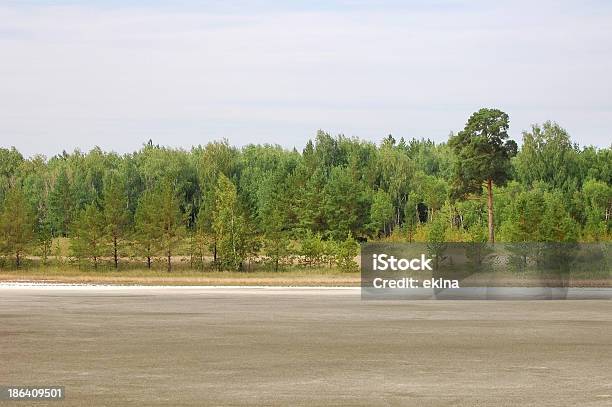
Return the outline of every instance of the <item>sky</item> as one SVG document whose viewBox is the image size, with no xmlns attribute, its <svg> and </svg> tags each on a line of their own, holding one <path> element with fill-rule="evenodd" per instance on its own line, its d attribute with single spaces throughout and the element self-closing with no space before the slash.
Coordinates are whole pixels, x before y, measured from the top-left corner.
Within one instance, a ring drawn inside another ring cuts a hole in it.
<svg viewBox="0 0 612 407">
<path fill-rule="evenodd" d="M 49 156 L 77 148 L 86 151 L 96 146 L 121 153 L 137 150 L 150 138 L 156 144 L 185 148 L 225 138 L 232 144 L 269 143 L 301 149 L 319 130 L 379 142 L 385 135 L 446 141 L 450 132 L 461 130 L 470 114 L 482 107 L 496 107 L 510 114 L 510 136 L 520 142 L 522 131 L 547 120 L 557 121 L 579 145 L 611 146 L 612 136 L 612 1 L 434 1 L 338 1 L 230 1 L 152 1 L 114 0 L 66 1 L 0 0 L 0 147 L 14 146 L 27 156 L 39 153 Z"/>
</svg>

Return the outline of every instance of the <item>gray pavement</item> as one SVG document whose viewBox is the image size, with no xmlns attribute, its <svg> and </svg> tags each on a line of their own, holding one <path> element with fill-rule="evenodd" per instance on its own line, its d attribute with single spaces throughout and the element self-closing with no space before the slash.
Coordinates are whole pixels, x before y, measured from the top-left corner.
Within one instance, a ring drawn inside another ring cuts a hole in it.
<svg viewBox="0 0 612 407">
<path fill-rule="evenodd" d="M 36 287 L 0 285 L 0 385 L 62 385 L 66 392 L 65 400 L 31 403 L 37 406 L 206 406 L 210 405 L 397 406 L 612 406 L 612 301 L 361 301 L 358 289 L 155 287 Z M 24 406 L 29 402 L 0 401 L 2 405 Z"/>
</svg>

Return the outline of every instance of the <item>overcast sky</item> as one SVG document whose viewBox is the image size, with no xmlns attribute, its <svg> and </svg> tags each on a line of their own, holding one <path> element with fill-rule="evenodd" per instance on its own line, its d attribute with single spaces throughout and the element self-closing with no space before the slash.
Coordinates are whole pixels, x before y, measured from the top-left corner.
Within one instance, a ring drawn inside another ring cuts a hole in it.
<svg viewBox="0 0 612 407">
<path fill-rule="evenodd" d="M 25 154 L 43 153 L 49 156 L 73 148 L 87 150 L 96 145 L 119 152 L 134 151 L 150 138 L 157 144 L 185 147 L 227 137 L 231 144 L 272 143 L 301 148 L 319 129 L 376 141 L 390 133 L 397 137 L 445 140 L 450 132 L 460 130 L 471 113 L 481 107 L 498 107 L 510 115 L 512 137 L 520 141 L 521 131 L 549 119 L 559 122 L 580 145 L 610 146 L 612 131 L 612 1 L 334 1 L 138 1 L 0 1 L 0 147 L 15 146 Z"/>
</svg>

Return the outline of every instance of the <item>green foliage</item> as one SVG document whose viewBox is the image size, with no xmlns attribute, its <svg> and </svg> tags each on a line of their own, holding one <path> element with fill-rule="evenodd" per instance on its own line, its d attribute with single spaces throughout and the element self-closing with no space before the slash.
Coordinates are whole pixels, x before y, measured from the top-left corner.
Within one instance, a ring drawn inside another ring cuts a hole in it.
<svg viewBox="0 0 612 407">
<path fill-rule="evenodd" d="M 172 255 L 184 236 L 184 221 L 183 216 L 180 210 L 179 202 L 174 189 L 169 182 L 164 182 L 156 194 L 157 200 L 157 220 L 156 225 L 158 229 L 156 234 L 159 238 L 159 245 L 167 261 L 167 271 L 170 272 L 172 268 Z"/>
<path fill-rule="evenodd" d="M 425 175 L 421 181 L 423 184 L 420 189 L 422 190 L 423 202 L 428 206 L 428 215 L 431 220 L 436 212 L 442 207 L 448 196 L 448 186 L 445 180 Z"/>
<path fill-rule="evenodd" d="M 520 153 L 516 156 L 515 165 L 518 177 L 525 185 L 530 186 L 539 181 L 544 182 L 556 189 L 567 191 L 579 187 L 580 173 L 579 153 L 577 147 L 573 146 L 567 132 L 556 123 L 548 121 L 541 125 L 533 125 L 530 132 L 523 132 L 523 145 Z"/>
<path fill-rule="evenodd" d="M 128 198 L 123 180 L 115 174 L 111 174 L 104 183 L 103 196 L 104 205 L 103 212 L 106 225 L 106 232 L 111 242 L 114 262 L 114 267 L 118 269 L 119 254 L 120 246 L 125 238 L 129 219 Z"/>
<path fill-rule="evenodd" d="M 158 196 L 154 190 L 145 190 L 139 199 L 135 214 L 135 232 L 134 237 L 136 248 L 136 252 L 147 260 L 147 267 L 151 269 L 152 258 L 157 254 L 160 249 L 161 243 L 161 228 L 159 227 L 158 208 Z"/>
<path fill-rule="evenodd" d="M 105 232 L 105 221 L 103 213 L 94 202 L 88 205 L 80 211 L 76 217 L 71 229 L 71 251 L 73 256 L 78 260 L 80 265 L 82 259 L 88 258 L 92 261 L 94 268 L 98 267 L 100 260 L 107 252 L 107 244 Z"/>
<path fill-rule="evenodd" d="M 211 264 L 219 269 L 248 270 L 251 264 L 263 261 L 276 270 L 299 259 L 306 264 L 331 266 L 339 264 L 339 250 L 349 234 L 358 240 L 384 238 L 393 241 L 425 241 L 434 247 L 448 241 L 468 241 L 482 243 L 486 230 L 490 240 L 496 227 L 503 242 L 610 241 L 612 205 L 612 148 L 577 147 L 563 128 L 552 122 L 536 125 L 523 134 L 523 146 L 515 158 L 516 146 L 508 137 L 509 116 L 497 109 L 481 109 L 469 118 L 464 129 L 444 143 L 387 136 L 379 145 L 341 135 L 335 137 L 320 130 L 301 152 L 272 145 L 249 145 L 241 148 L 231 147 L 227 141 L 213 142 L 187 150 L 161 147 L 149 142 L 138 151 L 122 156 L 95 148 L 86 153 L 75 151 L 48 158 L 37 156 L 25 159 L 16 149 L 0 149 L 0 202 L 29 215 L 14 215 L 4 208 L 4 232 L 17 237 L 13 240 L 3 237 L 3 252 L 8 255 L 11 244 L 18 248 L 20 254 L 40 256 L 43 263 L 58 249 L 51 243 L 72 241 L 73 253 L 84 259 L 113 258 L 115 267 L 128 255 L 145 259 L 148 265 L 158 257 L 171 268 L 175 256 L 191 256 L 191 266 Z M 14 216 L 31 219 L 32 233 L 21 239 L 8 221 Z M 102 214 L 102 235 L 89 236 L 81 224 L 96 224 L 95 207 Z M 19 186 L 24 203 L 17 206 L 12 186 Z"/>
<path fill-rule="evenodd" d="M 560 192 L 545 194 L 546 206 L 540 228 L 540 241 L 549 242 L 577 242 L 579 237 L 579 229 L 577 223 L 572 219 L 563 202 L 563 198 Z"/>
<path fill-rule="evenodd" d="M 454 196 L 459 197 L 470 193 L 481 194 L 483 185 L 486 181 L 488 197 L 488 213 L 489 241 L 494 243 L 493 184 L 500 185 L 506 184 L 511 172 L 511 164 L 510 159 L 517 154 L 517 143 L 508 139 L 509 116 L 500 110 L 483 108 L 476 112 L 469 118 L 464 130 L 449 139 L 449 145 L 456 154 L 454 188 Z"/>
<path fill-rule="evenodd" d="M 337 249 L 337 264 L 339 269 L 344 272 L 355 272 L 359 271 L 359 266 L 355 259 L 359 252 L 359 246 L 350 233 L 349 233 L 346 239 L 338 244 Z"/>
<path fill-rule="evenodd" d="M 377 236 L 381 231 L 386 236 L 390 231 L 394 216 L 394 206 L 388 193 L 381 189 L 379 189 L 374 195 L 370 211 L 370 217 L 372 230 L 373 230 Z"/>
<path fill-rule="evenodd" d="M 360 183 L 354 180 L 348 168 L 344 167 L 333 167 L 324 190 L 323 205 L 325 217 L 325 223 L 327 226 L 327 235 L 334 239 L 339 239 L 345 236 L 350 232 L 355 233 L 367 218 L 366 207 L 363 192 Z"/>
<path fill-rule="evenodd" d="M 248 247 L 246 221 L 240 210 L 237 197 L 237 191 L 235 185 L 224 175 L 220 174 L 218 179 L 216 192 L 215 213 L 213 224 L 213 228 L 217 239 L 218 265 L 221 269 L 240 270 L 247 253 Z"/>
<path fill-rule="evenodd" d="M 511 172 L 510 159 L 517 153 L 517 144 L 512 140 L 508 140 L 509 119 L 507 114 L 497 109 L 489 109 L 483 108 L 471 115 L 464 129 L 449 139 L 449 145 L 457 156 L 455 171 L 455 186 L 459 195 L 467 193 L 481 193 L 483 182 L 490 180 L 499 185 L 503 185 L 509 177 Z"/>
<path fill-rule="evenodd" d="M 447 231 L 450 225 L 448 215 L 448 210 L 443 210 L 429 223 L 429 227 L 427 233 L 427 247 L 429 254 L 433 257 L 436 268 L 438 267 L 439 263 L 445 259 L 444 254 L 446 250 L 447 246 L 446 242 L 448 241 L 447 237 Z"/>
<path fill-rule="evenodd" d="M 409 243 L 412 242 L 414 233 L 418 224 L 420 223 L 418 208 L 418 205 L 420 201 L 419 196 L 414 192 L 409 193 L 404 210 L 404 216 L 405 214 L 404 223 L 405 229 L 407 233 Z"/>
<path fill-rule="evenodd" d="M 23 156 L 13 147 L 10 149 L 0 148 L 0 203 L 5 199 L 5 195 L 14 183 L 15 179 L 18 175 L 18 173 L 22 167 L 24 160 Z"/>
<path fill-rule="evenodd" d="M 54 236 L 66 236 L 70 226 L 74 209 L 74 201 L 70 184 L 66 171 L 62 169 L 55 180 L 55 181 L 49 196 L 49 217 L 52 230 Z"/>
<path fill-rule="evenodd" d="M 577 224 L 571 217 L 564 203 L 560 192 L 552 193 L 537 189 L 528 191 L 522 192 L 517 195 L 509 210 L 507 217 L 502 224 L 502 234 L 505 241 L 514 242 L 573 242 L 579 239 L 579 228 Z"/>
<path fill-rule="evenodd" d="M 315 234 L 309 231 L 303 239 L 301 246 L 300 254 L 302 257 L 305 264 L 309 266 L 314 266 L 319 265 L 323 261 L 323 257 L 325 253 L 325 244 L 322 239 L 321 235 L 318 233 Z"/>
<path fill-rule="evenodd" d="M 264 233 L 264 252 L 273 266 L 275 271 L 278 271 L 280 267 L 290 254 L 290 240 L 288 234 L 284 229 L 285 224 L 283 214 L 280 207 L 276 206 L 268 210 L 262 221 L 264 225 L 263 231 Z"/>
<path fill-rule="evenodd" d="M 0 249 L 2 253 L 15 257 L 15 265 L 19 267 L 23 256 L 31 248 L 34 237 L 34 229 L 35 217 L 20 186 L 14 186 L 7 190 L 0 214 Z"/>
</svg>

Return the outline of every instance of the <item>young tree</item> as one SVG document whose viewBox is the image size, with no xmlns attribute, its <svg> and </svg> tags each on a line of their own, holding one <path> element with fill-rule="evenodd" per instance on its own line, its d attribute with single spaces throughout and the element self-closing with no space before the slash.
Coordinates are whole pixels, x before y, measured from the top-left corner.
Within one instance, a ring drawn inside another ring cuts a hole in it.
<svg viewBox="0 0 612 407">
<path fill-rule="evenodd" d="M 300 254 L 302 255 L 304 263 L 308 265 L 312 266 L 320 264 L 324 255 L 325 251 L 325 245 L 319 232 L 315 234 L 309 231 L 308 231 L 306 235 L 302 240 Z"/>
<path fill-rule="evenodd" d="M 564 204 L 562 194 L 557 191 L 553 193 L 545 193 L 546 206 L 540 228 L 540 234 L 543 242 L 577 242 L 579 235 L 579 229 L 577 224 L 571 217 Z"/>
<path fill-rule="evenodd" d="M 74 201 L 72 191 L 66 171 L 62 169 L 57 177 L 49 195 L 49 216 L 53 231 L 54 236 L 66 236 L 70 227 L 72 220 L 72 216 L 74 208 Z"/>
<path fill-rule="evenodd" d="M 48 216 L 48 211 L 44 203 L 39 207 L 35 230 L 36 236 L 36 241 L 40 255 L 42 259 L 43 265 L 47 265 L 48 258 L 51 253 L 53 240 L 52 229 Z"/>
<path fill-rule="evenodd" d="M 10 188 L 24 160 L 23 156 L 12 146 L 10 150 L 5 148 L 0 148 L 0 202 L 4 201 L 5 195 Z"/>
<path fill-rule="evenodd" d="M 447 198 L 448 192 L 447 183 L 442 179 L 426 176 L 422 186 L 423 199 L 428 208 L 428 214 L 430 222 L 433 218 L 435 212 L 441 209 Z"/>
<path fill-rule="evenodd" d="M 95 203 L 91 203 L 81 210 L 76 218 L 72 227 L 71 240 L 71 248 L 73 255 L 79 259 L 86 258 L 91 258 L 95 269 L 97 269 L 100 259 L 106 252 L 107 248 L 105 232 L 105 224 L 104 215 Z"/>
<path fill-rule="evenodd" d="M 353 238 L 350 231 L 346 239 L 338 244 L 337 253 L 337 262 L 339 269 L 343 272 L 355 272 L 359 271 L 359 266 L 354 259 L 359 253 L 359 245 Z"/>
<path fill-rule="evenodd" d="M 280 263 L 289 255 L 289 249 L 290 241 L 286 231 L 284 229 L 284 218 L 280 208 L 273 208 L 266 212 L 264 227 L 264 250 L 265 254 L 270 260 L 274 267 L 274 271 L 278 271 Z"/>
<path fill-rule="evenodd" d="M 612 210 L 612 187 L 603 182 L 590 179 L 583 184 L 582 191 L 583 202 L 586 203 L 586 221 L 585 230 L 587 235 L 594 240 L 601 240 L 609 233 Z"/>
<path fill-rule="evenodd" d="M 160 244 L 160 239 L 161 229 L 159 226 L 158 209 L 159 211 L 157 196 L 153 190 L 145 190 L 139 198 L 135 214 L 135 239 L 138 250 L 146 259 L 147 263 L 147 269 L 151 268 L 152 259 L 158 252 Z"/>
<path fill-rule="evenodd" d="M 192 255 L 196 257 L 200 266 L 204 268 L 204 256 L 207 248 L 212 246 L 212 235 L 210 225 L 208 222 L 209 215 L 207 213 L 207 208 L 201 203 L 192 236 L 192 243 L 191 247 Z M 217 260 L 214 257 L 213 263 Z"/>
<path fill-rule="evenodd" d="M 534 189 L 529 191 L 521 192 L 517 195 L 508 208 L 508 212 L 501 226 L 502 234 L 505 240 L 512 243 L 529 242 L 538 242 L 542 240 L 541 229 L 541 224 L 543 220 L 546 203 L 544 197 L 544 192 L 538 189 Z"/>
<path fill-rule="evenodd" d="M 380 189 L 374 194 L 370 211 L 370 216 L 372 228 L 377 235 L 381 229 L 386 237 L 391 230 L 391 224 L 395 216 L 393 204 L 389 195 L 384 190 Z"/>
<path fill-rule="evenodd" d="M 443 209 L 432 221 L 428 223 L 427 236 L 427 247 L 429 254 L 433 256 L 434 266 L 437 269 L 440 263 L 445 260 L 444 254 L 447 248 L 447 238 L 446 238 L 448 227 L 449 229 L 448 214 Z"/>
<path fill-rule="evenodd" d="M 511 168 L 510 159 L 517 153 L 517 144 L 512 140 L 508 140 L 509 119 L 507 114 L 499 110 L 483 108 L 476 112 L 469 118 L 464 130 L 453 136 L 449 140 L 449 144 L 457 156 L 455 167 L 455 181 L 456 193 L 460 195 L 471 193 L 481 194 L 482 190 L 482 184 L 485 183 L 487 192 L 487 200 L 489 239 L 490 243 L 494 243 L 493 184 L 501 185 L 505 183 L 509 177 Z"/>
<path fill-rule="evenodd" d="M 111 242 L 112 246 L 114 265 L 115 269 L 118 269 L 119 255 L 119 248 L 124 238 L 129 219 L 127 195 L 124 184 L 118 176 L 114 175 L 109 175 L 106 180 L 103 191 L 104 209 L 103 211 L 106 224 L 106 232 Z"/>
<path fill-rule="evenodd" d="M 35 217 L 20 186 L 13 186 L 6 194 L 0 217 L 0 240 L 4 253 L 15 255 L 15 266 L 20 267 L 22 257 L 29 247 L 33 240 Z"/>
<path fill-rule="evenodd" d="M 172 186 L 168 183 L 164 183 L 158 192 L 159 196 L 158 216 L 159 220 L 158 224 L 159 228 L 159 241 L 162 248 L 167 259 L 167 271 L 170 272 L 172 268 L 171 257 L 176 247 L 181 240 L 184 234 L 184 223 L 181 213 L 178 199 Z"/>
<path fill-rule="evenodd" d="M 393 146 L 393 140 L 388 140 L 381 145 L 379 150 L 380 170 L 383 187 L 389 194 L 394 203 L 395 215 L 395 224 L 401 224 L 401 211 L 404 207 L 409 191 L 409 187 L 415 173 L 414 163 L 405 152 Z"/>
<path fill-rule="evenodd" d="M 364 205 L 361 183 L 355 181 L 346 167 L 334 167 L 331 171 L 329 179 L 324 189 L 323 207 L 329 236 L 336 239 L 342 239 L 350 232 L 354 233 L 357 231 L 359 224 L 367 222 L 367 206 Z"/>
<path fill-rule="evenodd" d="M 412 190 L 408 195 L 405 206 L 404 210 L 405 218 L 404 225 L 408 235 L 408 241 L 412 242 L 414 237 L 414 233 L 418 224 L 420 220 L 419 218 L 418 207 L 420 200 L 419 196 Z"/>
<path fill-rule="evenodd" d="M 220 173 L 217 184 L 215 207 L 216 211 L 213 223 L 213 227 L 217 239 L 217 243 L 220 267 L 235 270 L 240 270 L 245 257 L 246 248 L 245 235 L 245 220 L 239 209 L 237 197 L 237 191 L 235 185 L 224 175 Z"/>
</svg>

